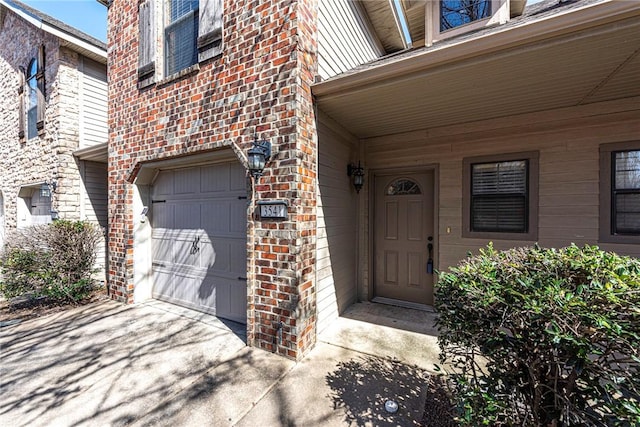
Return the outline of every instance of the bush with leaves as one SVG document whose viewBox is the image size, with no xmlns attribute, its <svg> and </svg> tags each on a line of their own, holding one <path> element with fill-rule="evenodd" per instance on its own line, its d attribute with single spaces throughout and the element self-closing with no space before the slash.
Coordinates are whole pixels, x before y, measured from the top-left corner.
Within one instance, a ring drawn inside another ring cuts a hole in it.
<svg viewBox="0 0 640 427">
<path fill-rule="evenodd" d="M 476 256 L 470 257 L 440 277 L 436 293 L 439 332 L 440 360 L 451 371 L 449 378 L 461 425 L 580 426 L 640 425 L 640 260 L 602 251 L 592 246 L 578 247 L 574 245 L 559 250 L 534 247 L 497 251 L 490 245 Z"/>
<path fill-rule="evenodd" d="M 48 297 L 56 300 L 76 302 L 86 297 L 92 290 L 91 276 L 94 271 L 97 245 L 101 237 L 101 231 L 93 224 L 83 221 L 57 220 L 50 224 L 34 226 L 14 231 L 10 234 L 0 259 L 0 267 L 2 274 L 0 281 L 0 293 L 9 298 L 25 294 Z"/>
</svg>

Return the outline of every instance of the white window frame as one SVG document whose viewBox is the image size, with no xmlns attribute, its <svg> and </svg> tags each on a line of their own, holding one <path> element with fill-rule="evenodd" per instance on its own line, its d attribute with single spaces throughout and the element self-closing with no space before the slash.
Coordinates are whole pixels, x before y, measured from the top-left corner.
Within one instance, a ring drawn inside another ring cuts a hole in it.
<svg viewBox="0 0 640 427">
<path fill-rule="evenodd" d="M 425 29 L 426 45 L 429 46 L 435 42 L 443 40 L 485 27 L 505 23 L 509 20 L 510 12 L 510 0 L 491 0 L 491 13 L 489 17 L 481 19 L 444 31 L 440 31 L 440 0 L 433 0 L 426 3 Z"/>
</svg>

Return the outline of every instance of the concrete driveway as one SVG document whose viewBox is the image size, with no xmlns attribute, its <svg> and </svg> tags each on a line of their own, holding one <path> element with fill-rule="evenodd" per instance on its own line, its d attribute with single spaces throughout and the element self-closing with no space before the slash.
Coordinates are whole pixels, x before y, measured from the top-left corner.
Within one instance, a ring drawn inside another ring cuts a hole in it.
<svg viewBox="0 0 640 427">
<path fill-rule="evenodd" d="M 316 348 L 299 364 L 263 351 L 246 347 L 244 341 L 244 325 L 223 322 L 217 318 L 159 302 L 129 306 L 107 301 L 0 328 L 0 426 L 105 426 L 109 425 L 164 426 L 321 426 L 361 425 L 402 426 L 417 425 L 422 415 L 426 393 L 423 379 L 435 361 L 435 335 L 430 325 L 432 314 L 415 312 L 423 318 L 423 331 L 416 331 L 385 314 L 383 324 L 369 324 L 373 304 L 356 304 L 322 335 Z M 392 415 L 384 411 L 384 403 L 389 397 L 399 402 L 400 410 Z"/>
</svg>

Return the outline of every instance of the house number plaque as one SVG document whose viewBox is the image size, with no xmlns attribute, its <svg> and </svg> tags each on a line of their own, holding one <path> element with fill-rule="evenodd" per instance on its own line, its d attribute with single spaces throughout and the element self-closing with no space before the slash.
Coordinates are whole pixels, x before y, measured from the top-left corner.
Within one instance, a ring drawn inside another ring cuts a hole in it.
<svg viewBox="0 0 640 427">
<path fill-rule="evenodd" d="M 273 200 L 269 201 L 259 201 L 257 202 L 260 219 L 287 219 L 287 208 L 288 204 L 286 200 Z"/>
</svg>

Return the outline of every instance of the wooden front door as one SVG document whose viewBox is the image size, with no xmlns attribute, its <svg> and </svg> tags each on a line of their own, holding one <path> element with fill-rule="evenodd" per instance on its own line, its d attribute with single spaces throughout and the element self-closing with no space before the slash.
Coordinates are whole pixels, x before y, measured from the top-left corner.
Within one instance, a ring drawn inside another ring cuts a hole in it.
<svg viewBox="0 0 640 427">
<path fill-rule="evenodd" d="M 434 179 L 433 171 L 416 173 L 375 176 L 374 246 L 375 263 L 374 288 L 375 296 L 429 305 L 433 304 L 433 273 L 428 271 L 429 259 L 434 264 L 435 248 L 433 224 L 434 199 L 433 195 Z"/>
</svg>

